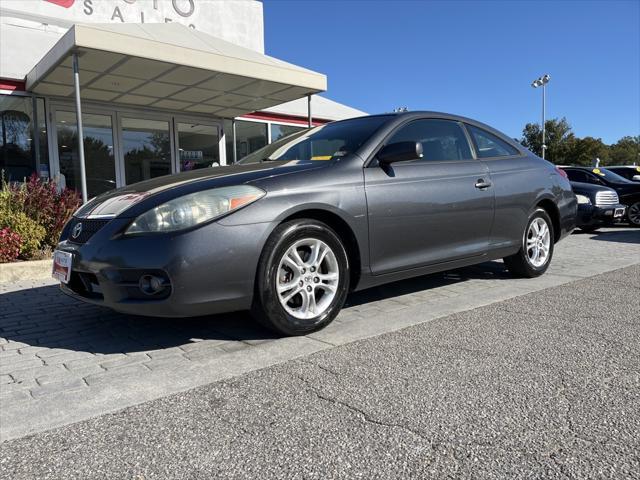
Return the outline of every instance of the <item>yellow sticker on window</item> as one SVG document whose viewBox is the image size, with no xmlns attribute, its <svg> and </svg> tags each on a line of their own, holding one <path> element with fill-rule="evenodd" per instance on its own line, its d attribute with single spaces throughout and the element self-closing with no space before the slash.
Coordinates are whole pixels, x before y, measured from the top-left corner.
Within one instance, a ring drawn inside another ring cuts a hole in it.
<svg viewBox="0 0 640 480">
<path fill-rule="evenodd" d="M 330 155 L 326 156 L 315 156 L 311 157 L 311 160 L 316 161 L 314 160 L 326 161 L 324 160 L 329 160 L 333 157 Z"/>
<path fill-rule="evenodd" d="M 598 168 L 594 168 L 592 171 L 592 172 L 601 176 L 605 176 L 605 174 Z"/>
</svg>

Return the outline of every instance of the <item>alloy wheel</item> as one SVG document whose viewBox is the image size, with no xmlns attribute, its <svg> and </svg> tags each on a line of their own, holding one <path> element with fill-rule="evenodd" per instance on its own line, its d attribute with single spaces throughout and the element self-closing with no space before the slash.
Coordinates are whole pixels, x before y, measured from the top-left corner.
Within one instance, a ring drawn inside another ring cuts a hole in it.
<svg viewBox="0 0 640 480">
<path fill-rule="evenodd" d="M 535 267 L 538 268 L 542 267 L 548 261 L 551 243 L 550 230 L 548 224 L 543 218 L 537 217 L 531 223 L 528 229 L 526 239 L 526 248 L 528 261 Z"/>
<path fill-rule="evenodd" d="M 631 223 L 637 226 L 640 226 L 640 202 L 636 202 L 629 207 L 628 214 L 628 218 Z"/>
<path fill-rule="evenodd" d="M 297 241 L 289 247 L 279 262 L 276 285 L 278 297 L 281 305 L 292 316 L 301 319 L 308 319 L 317 317 L 327 310 L 336 296 L 339 280 L 339 269 L 335 253 L 325 242 L 314 238 L 305 238 Z"/>
</svg>

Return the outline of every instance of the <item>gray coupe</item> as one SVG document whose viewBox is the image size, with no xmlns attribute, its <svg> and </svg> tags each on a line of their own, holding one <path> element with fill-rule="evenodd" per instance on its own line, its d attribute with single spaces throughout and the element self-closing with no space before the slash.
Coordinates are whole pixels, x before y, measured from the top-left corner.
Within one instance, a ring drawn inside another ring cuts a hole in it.
<svg viewBox="0 0 640 480">
<path fill-rule="evenodd" d="M 577 203 L 566 174 L 501 133 L 481 123 L 462 117 L 428 111 L 368 116 L 331 123 L 283 138 L 248 156 L 235 165 L 193 171 L 152 179 L 106 193 L 85 204 L 66 225 L 54 258 L 54 275 L 61 280 L 63 291 L 79 299 L 137 315 L 178 317 L 201 315 L 249 309 L 260 322 L 283 334 L 300 335 L 322 328 L 335 319 L 349 292 L 394 281 L 503 258 L 509 270 L 518 276 L 535 277 L 548 270 L 555 244 L 575 228 Z"/>
</svg>

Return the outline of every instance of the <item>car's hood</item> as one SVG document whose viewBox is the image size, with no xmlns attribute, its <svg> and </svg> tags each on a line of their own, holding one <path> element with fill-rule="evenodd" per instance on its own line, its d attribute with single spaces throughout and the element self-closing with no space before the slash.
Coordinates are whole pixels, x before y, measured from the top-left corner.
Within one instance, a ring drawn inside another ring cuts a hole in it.
<svg viewBox="0 0 640 480">
<path fill-rule="evenodd" d="M 238 164 L 227 166 L 207 168 L 163 176 L 133 184 L 107 192 L 91 200 L 78 211 L 75 216 L 83 218 L 111 218 L 138 204 L 143 201 L 146 203 L 155 198 L 165 202 L 175 197 L 206 189 L 232 185 L 244 184 L 256 180 L 327 166 L 328 162 L 316 163 L 292 161 L 286 162 L 278 162 L 274 161 L 252 164 Z"/>
<path fill-rule="evenodd" d="M 600 191 L 616 191 L 606 186 L 595 185 L 587 183 L 577 182 L 571 181 L 571 186 L 574 193 L 585 194 L 589 195 L 591 194 L 596 195 L 594 194 Z"/>
<path fill-rule="evenodd" d="M 640 183 L 630 182 L 628 183 L 612 183 L 609 185 L 617 191 L 619 195 L 625 195 L 640 194 Z"/>
</svg>

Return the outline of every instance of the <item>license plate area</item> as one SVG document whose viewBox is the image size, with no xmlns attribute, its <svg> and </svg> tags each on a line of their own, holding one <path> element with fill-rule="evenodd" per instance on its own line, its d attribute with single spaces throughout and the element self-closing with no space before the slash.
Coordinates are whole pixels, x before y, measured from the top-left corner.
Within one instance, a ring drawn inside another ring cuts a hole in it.
<svg viewBox="0 0 640 480">
<path fill-rule="evenodd" d="M 65 284 L 69 282 L 71 275 L 73 257 L 72 253 L 56 250 L 54 253 L 53 258 L 52 277 L 56 279 Z"/>
<path fill-rule="evenodd" d="M 618 218 L 623 216 L 625 211 L 625 208 L 616 208 L 614 212 L 614 218 Z"/>
</svg>

